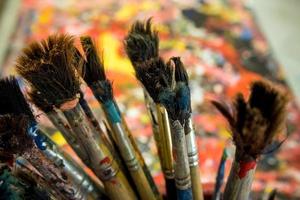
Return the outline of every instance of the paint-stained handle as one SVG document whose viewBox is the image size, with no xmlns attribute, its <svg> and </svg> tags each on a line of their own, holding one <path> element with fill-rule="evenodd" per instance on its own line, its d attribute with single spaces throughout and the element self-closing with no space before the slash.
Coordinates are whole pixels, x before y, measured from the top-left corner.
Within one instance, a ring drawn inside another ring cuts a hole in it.
<svg viewBox="0 0 300 200">
<path fill-rule="evenodd" d="M 190 188 L 183 190 L 177 190 L 177 194 L 178 198 L 176 199 L 181 200 L 193 200 L 192 189 Z"/>
<path fill-rule="evenodd" d="M 243 199 L 248 200 L 251 189 L 251 187 L 254 176 L 256 165 L 255 166 L 254 164 L 252 168 L 243 168 L 243 166 L 241 166 L 239 162 L 234 161 L 231 168 L 230 174 L 228 178 L 223 197 L 224 200 L 241 199 Z"/>
</svg>

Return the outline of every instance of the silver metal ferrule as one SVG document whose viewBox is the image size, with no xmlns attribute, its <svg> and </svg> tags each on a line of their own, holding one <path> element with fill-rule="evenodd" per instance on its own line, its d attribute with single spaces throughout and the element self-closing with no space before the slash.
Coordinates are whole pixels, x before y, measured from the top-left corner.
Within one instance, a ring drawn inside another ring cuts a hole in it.
<svg viewBox="0 0 300 200">
<path fill-rule="evenodd" d="M 190 170 L 189 165 L 187 152 L 186 145 L 184 129 L 178 120 L 171 122 L 172 141 L 173 145 L 173 152 L 175 163 L 175 179 L 176 187 L 181 190 L 184 190 L 190 188 L 191 186 Z"/>
<path fill-rule="evenodd" d="M 189 165 L 190 167 L 194 166 L 198 166 L 198 159 L 199 161 L 198 154 L 198 150 L 197 146 L 195 133 L 192 121 L 192 118 L 190 117 L 185 125 L 185 134 L 186 144 L 188 155 Z"/>
<path fill-rule="evenodd" d="M 119 146 L 120 152 L 127 166 L 130 171 L 135 171 L 139 169 L 139 164 L 137 159 L 135 153 L 134 149 L 128 137 L 126 132 L 123 127 L 121 123 L 116 123 L 112 124 L 115 134 L 116 142 L 117 140 L 117 145 Z"/>
</svg>

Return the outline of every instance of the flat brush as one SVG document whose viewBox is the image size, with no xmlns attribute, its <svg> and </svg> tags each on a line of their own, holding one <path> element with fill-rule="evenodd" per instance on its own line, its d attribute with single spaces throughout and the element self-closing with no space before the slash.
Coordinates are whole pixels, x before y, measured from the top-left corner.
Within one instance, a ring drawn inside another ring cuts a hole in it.
<svg viewBox="0 0 300 200">
<path fill-rule="evenodd" d="M 145 23 L 138 21 L 133 24 L 124 41 L 125 49 L 128 56 L 134 68 L 136 77 L 143 86 L 144 90 L 146 104 L 149 111 L 153 129 L 154 137 L 157 148 L 162 170 L 164 174 L 166 185 L 167 199 L 176 199 L 176 193 L 174 193 L 175 188 L 174 171 L 171 146 L 171 137 L 167 113 L 164 107 L 157 100 L 157 85 L 155 85 L 160 83 L 154 78 L 159 77 L 160 69 L 165 68 L 162 60 L 158 56 L 159 39 L 158 36 L 157 31 L 152 28 L 151 19 L 150 19 Z"/>
<path fill-rule="evenodd" d="M 220 200 L 221 198 L 221 188 L 223 184 L 225 173 L 225 166 L 228 155 L 226 148 L 224 148 L 221 159 L 218 170 L 216 178 L 215 189 L 214 188 L 213 200 Z"/>
<path fill-rule="evenodd" d="M 235 157 L 225 189 L 224 194 L 224 200 L 239 199 L 248 199 L 258 159 L 263 154 L 265 149 L 273 142 L 276 135 L 284 130 L 286 115 L 286 108 L 288 101 L 287 95 L 272 83 L 265 81 L 255 81 L 251 87 L 251 93 L 247 102 L 241 94 L 237 96 L 233 105 L 233 113 L 229 110 L 227 106 L 221 103 L 214 101 L 212 102 L 216 107 L 228 121 L 231 129 L 233 141 L 236 147 Z"/>
<path fill-rule="evenodd" d="M 81 37 L 81 42 L 87 58 L 86 69 L 83 70 L 83 77 L 86 82 L 93 92 L 94 95 L 101 105 L 105 113 L 110 124 L 114 134 L 114 138 L 119 149 L 122 157 L 124 160 L 133 180 L 135 182 L 139 195 L 143 199 L 155 199 L 160 198 L 153 192 L 153 187 L 148 180 L 149 176 L 148 177 L 143 169 L 143 165 L 140 162 L 137 154 L 132 142 L 128 136 L 128 130 L 124 124 L 125 121 L 122 118 L 121 114 L 113 97 L 112 85 L 110 81 L 106 78 L 103 62 L 98 55 L 95 47 L 90 37 Z"/>
<path fill-rule="evenodd" d="M 75 51 L 72 37 L 67 35 L 52 35 L 45 40 L 32 43 L 28 48 L 24 49 L 23 53 L 19 58 L 16 68 L 19 74 L 25 78 L 33 90 L 38 91 L 40 98 L 44 98 L 52 106 L 62 111 L 75 134 L 77 138 L 81 142 L 80 146 L 87 152 L 88 157 L 84 160 L 81 158 L 84 163 L 93 170 L 96 175 L 103 183 L 107 194 L 109 198 L 114 200 L 119 199 L 136 199 L 136 198 L 123 173 L 119 168 L 107 146 L 106 146 L 101 139 L 98 143 L 95 139 L 95 134 L 90 127 L 84 116 L 84 112 L 78 103 L 78 99 L 80 94 L 80 81 L 74 67 L 74 53 Z"/>
<path fill-rule="evenodd" d="M 179 57 L 172 57 L 169 62 L 173 62 L 173 64 L 175 67 L 175 78 L 176 82 L 181 82 L 185 83 L 187 88 L 188 88 L 186 98 L 188 98 L 189 104 L 189 111 L 188 111 L 190 114 L 187 120 L 184 125 L 186 142 L 187 149 L 189 161 L 190 171 L 192 184 L 193 198 L 196 200 L 203 200 L 203 193 L 200 175 L 199 161 L 198 156 L 198 149 L 196 141 L 194 128 L 193 125 L 191 113 L 192 113 L 191 102 L 189 84 L 189 78 L 185 68 Z M 168 64 L 171 65 L 171 63 Z"/>
</svg>

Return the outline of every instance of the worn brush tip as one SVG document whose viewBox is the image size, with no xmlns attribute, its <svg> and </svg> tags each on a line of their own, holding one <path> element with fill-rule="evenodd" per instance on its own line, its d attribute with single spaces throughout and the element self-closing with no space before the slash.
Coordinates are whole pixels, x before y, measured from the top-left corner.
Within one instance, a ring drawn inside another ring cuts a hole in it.
<svg viewBox="0 0 300 200">
<path fill-rule="evenodd" d="M 106 80 L 106 77 L 104 68 L 103 57 L 99 55 L 98 51 L 94 42 L 91 37 L 87 36 L 81 36 L 80 39 L 86 57 L 86 61 L 85 65 L 83 69 L 82 76 L 89 86 L 90 85 L 97 81 Z"/>
<path fill-rule="evenodd" d="M 236 155 L 236 159 L 241 160 L 247 158 L 255 159 L 263 153 L 265 148 L 272 143 L 276 135 L 284 130 L 287 111 L 286 112 L 288 100 L 287 95 L 275 85 L 269 82 L 263 81 L 255 81 L 251 87 L 251 92 L 248 102 L 240 93 L 236 98 L 233 106 L 234 110 L 233 114 L 229 113 L 225 107 L 217 103 L 214 104 L 227 119 L 231 126 L 233 140 L 237 148 Z"/>
<path fill-rule="evenodd" d="M 172 74 L 171 70 L 168 65 L 167 66 L 161 58 L 155 58 L 142 63 L 138 63 L 135 70 L 136 74 L 136 78 L 141 82 L 153 100 L 154 102 L 158 103 L 159 101 L 158 96 L 159 92 L 165 88 L 166 88 L 170 87 L 172 80 Z"/>
<path fill-rule="evenodd" d="M 190 116 L 191 112 L 190 111 L 190 95 L 188 87 L 182 82 L 181 82 L 177 84 L 175 89 L 173 91 L 169 88 L 167 88 L 161 92 L 160 92 L 159 96 L 159 100 L 165 107 L 167 111 L 170 118 L 175 121 L 175 120 L 179 120 L 183 126 Z"/>
<path fill-rule="evenodd" d="M 58 107 L 65 102 L 74 98 L 79 90 L 80 83 L 78 75 L 74 66 L 74 53 L 75 55 L 74 39 L 72 36 L 64 34 L 50 35 L 47 39 L 38 42 L 34 42 L 24 49 L 17 61 L 16 68 L 17 72 L 29 83 L 31 87 L 38 91 L 53 105 Z"/>
<path fill-rule="evenodd" d="M 184 65 L 181 60 L 180 57 L 173 57 L 171 58 L 170 58 L 169 62 L 173 62 L 175 67 L 175 78 L 176 82 L 185 82 L 188 86 L 189 84 L 189 78 L 186 70 Z"/>
<path fill-rule="evenodd" d="M 138 62 L 143 62 L 152 58 L 157 58 L 158 56 L 159 40 L 157 30 L 153 28 L 151 18 L 148 19 L 148 20 L 144 22 L 140 21 L 136 21 L 131 27 L 131 28 L 128 33 L 128 34 L 125 38 L 124 43 L 126 52 L 129 58 L 135 67 L 137 61 Z"/>
<path fill-rule="evenodd" d="M 15 115 L 23 114 L 28 116 L 30 120 L 34 120 L 34 116 L 31 109 L 24 96 L 20 88 L 17 79 L 13 76 L 9 76 L 11 77 L 4 78 L 0 80 L 0 114 L 17 114 Z"/>
<path fill-rule="evenodd" d="M 30 121 L 26 115 L 15 115 L 7 114 L 5 115 L 0 115 L 0 154 L 4 153 L 13 155 L 14 154 L 21 154 L 29 149 L 33 147 L 33 142 L 29 135 L 27 134 L 27 130 L 29 126 Z"/>
</svg>

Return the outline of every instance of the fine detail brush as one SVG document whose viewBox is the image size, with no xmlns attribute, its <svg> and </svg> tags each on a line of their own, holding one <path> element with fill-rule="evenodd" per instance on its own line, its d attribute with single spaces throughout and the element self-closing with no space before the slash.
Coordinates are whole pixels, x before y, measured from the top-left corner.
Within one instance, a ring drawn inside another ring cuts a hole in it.
<svg viewBox="0 0 300 200">
<path fill-rule="evenodd" d="M 215 101 L 212 102 L 215 106 L 223 115 L 227 120 L 230 126 L 233 141 L 236 147 L 235 158 L 231 168 L 230 174 L 227 181 L 224 193 L 224 200 L 241 199 L 248 199 L 256 167 L 259 157 L 263 154 L 265 149 L 273 142 L 276 135 L 284 130 L 287 111 L 288 95 L 275 85 L 267 81 L 257 81 L 252 84 L 248 101 L 240 94 L 236 97 L 233 107 L 233 112 L 230 112 L 227 106 Z"/>
<path fill-rule="evenodd" d="M 99 142 L 95 140 L 95 134 L 89 126 L 83 111 L 78 102 L 80 90 L 80 81 L 74 67 L 74 50 L 73 37 L 66 35 L 52 35 L 45 40 L 33 43 L 23 50 L 23 54 L 19 57 L 16 68 L 18 73 L 24 77 L 33 90 L 50 105 L 62 111 L 75 134 L 78 141 L 81 141 L 80 147 L 86 150 L 88 156 L 83 161 L 87 166 L 91 168 L 96 175 L 103 183 L 108 197 L 114 200 L 119 199 L 136 199 L 135 195 L 130 187 L 126 178 L 123 173 L 119 168 L 107 146 L 100 140 Z"/>
<path fill-rule="evenodd" d="M 152 124 L 155 142 L 158 150 L 158 154 L 162 170 L 164 174 L 166 185 L 167 199 L 176 199 L 176 193 L 174 193 L 175 188 L 174 172 L 171 145 L 171 137 L 167 113 L 164 107 L 158 101 L 156 84 L 158 84 L 155 78 L 159 76 L 160 70 L 155 68 L 162 66 L 164 68 L 164 63 L 158 56 L 159 39 L 158 36 L 157 31 L 152 28 L 151 18 L 145 23 L 138 21 L 133 24 L 124 41 L 125 49 L 128 56 L 134 68 L 136 77 L 143 86 L 144 90 L 146 104 L 149 111 Z"/>
<path fill-rule="evenodd" d="M 0 92 L 1 96 L 5 96 L 5 99 L 1 100 L 0 103 L 1 106 L 5 106 L 5 110 L 1 109 L 1 114 L 8 114 L 12 113 L 16 115 L 22 114 L 28 116 L 28 133 L 34 140 L 38 148 L 39 148 L 49 161 L 56 165 L 64 171 L 67 175 L 72 175 L 68 177 L 72 178 L 71 182 L 74 189 L 74 199 L 84 199 L 87 194 L 84 191 L 84 185 L 79 185 L 77 180 L 77 182 L 73 182 L 78 178 L 73 176 L 75 171 L 71 172 L 69 168 L 72 164 L 64 159 L 57 150 L 54 145 L 40 129 L 38 129 L 36 121 L 29 105 L 26 101 L 18 84 L 16 79 L 13 77 L 11 77 L 0 81 L 1 85 L 1 90 Z M 75 168 L 73 166 L 73 171 Z"/>
<path fill-rule="evenodd" d="M 228 155 L 227 149 L 225 148 L 224 148 L 221 159 L 218 170 L 216 178 L 215 189 L 214 188 L 213 200 L 220 200 L 221 198 L 221 188 L 223 184 L 225 173 L 225 166 Z"/>
<path fill-rule="evenodd" d="M 203 200 L 203 193 L 200 175 L 199 161 L 198 154 L 198 149 L 196 141 L 194 128 L 193 125 L 191 113 L 192 113 L 191 102 L 190 94 L 187 95 L 187 96 L 189 103 L 190 108 L 189 109 L 190 114 L 184 126 L 185 132 L 186 143 L 189 161 L 190 170 L 191 178 L 192 185 L 193 197 L 196 200 Z M 169 62 L 173 62 L 173 64 L 175 67 L 175 78 L 176 82 L 181 83 L 181 82 L 185 83 L 187 88 L 189 88 L 189 78 L 185 68 L 179 57 L 174 57 L 169 60 Z M 190 93 L 190 90 L 188 89 L 187 93 Z"/>
<path fill-rule="evenodd" d="M 124 120 L 121 115 L 113 96 L 112 84 L 106 77 L 104 69 L 103 60 L 99 56 L 95 47 L 90 37 L 81 37 L 81 42 L 87 58 L 87 62 L 83 71 L 83 78 L 88 85 L 91 89 L 94 95 L 101 105 L 107 117 L 109 123 L 114 134 L 114 138 L 119 149 L 122 157 L 124 160 L 132 178 L 136 185 L 139 195 L 143 199 L 155 199 L 160 198 L 153 192 L 153 185 L 151 185 L 145 172 L 143 169 L 143 166 L 139 159 L 135 149 L 132 142 L 128 136 L 128 130 L 124 124 Z"/>
</svg>

